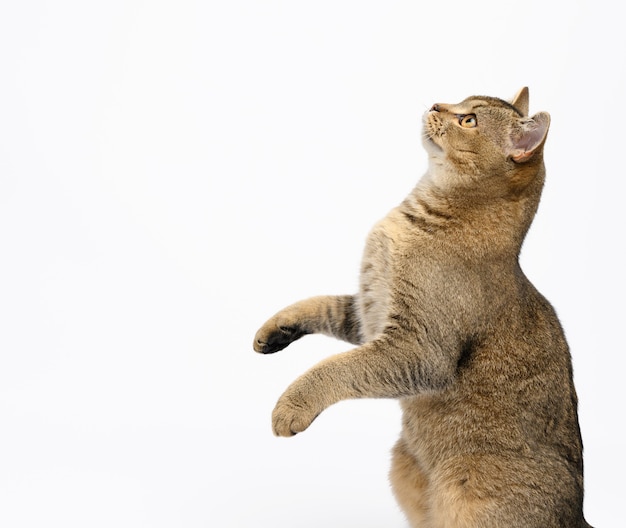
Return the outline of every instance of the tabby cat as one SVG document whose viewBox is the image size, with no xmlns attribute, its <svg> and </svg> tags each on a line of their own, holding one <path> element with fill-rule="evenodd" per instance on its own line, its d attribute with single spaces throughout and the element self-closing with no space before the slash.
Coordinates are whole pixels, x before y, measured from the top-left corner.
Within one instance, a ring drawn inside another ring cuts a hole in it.
<svg viewBox="0 0 626 528">
<path fill-rule="evenodd" d="M 589 528 L 583 516 L 583 460 L 570 353 L 559 321 L 548 301 L 533 287 L 520 268 L 518 259 L 522 242 L 536 212 L 544 182 L 543 148 L 551 119 L 544 111 L 528 117 L 528 88 L 522 88 L 510 103 L 495 97 L 472 96 L 457 104 L 435 104 L 423 117 L 423 142 L 429 158 L 428 170 L 407 198 L 374 227 L 368 237 L 361 268 L 360 292 L 354 295 L 312 297 L 287 307 L 269 319 L 255 335 L 253 349 L 264 354 L 277 352 L 307 333 L 325 333 L 358 346 L 320 362 L 292 383 L 279 399 L 272 414 L 274 434 L 287 437 L 304 431 L 326 407 L 349 398 L 399 398 L 403 412 L 402 433 L 394 449 L 390 477 L 394 494 L 412 526 L 423 528 Z"/>
</svg>

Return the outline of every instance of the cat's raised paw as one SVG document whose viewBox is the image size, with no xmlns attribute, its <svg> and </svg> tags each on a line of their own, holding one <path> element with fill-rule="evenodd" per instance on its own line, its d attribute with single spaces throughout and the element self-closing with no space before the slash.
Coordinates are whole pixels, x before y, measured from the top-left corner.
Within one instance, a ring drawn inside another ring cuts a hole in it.
<svg viewBox="0 0 626 528">
<path fill-rule="evenodd" d="M 283 395 L 279 400 L 272 414 L 272 425 L 273 431 L 276 436 L 290 437 L 306 430 L 319 413 L 315 411 L 307 405 L 295 404 L 288 396 Z"/>
<path fill-rule="evenodd" d="M 277 352 L 286 348 L 289 344 L 303 336 L 306 332 L 303 331 L 296 326 L 292 326 L 278 325 L 270 320 L 256 333 L 253 344 L 253 348 L 257 352 L 265 354 L 269 354 Z"/>
</svg>

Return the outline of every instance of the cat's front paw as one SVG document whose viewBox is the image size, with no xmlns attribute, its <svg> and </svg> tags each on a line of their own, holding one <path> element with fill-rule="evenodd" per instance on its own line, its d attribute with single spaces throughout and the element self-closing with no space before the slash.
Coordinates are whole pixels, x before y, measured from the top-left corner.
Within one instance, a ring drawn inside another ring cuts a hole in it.
<svg viewBox="0 0 626 528">
<path fill-rule="evenodd" d="M 281 397 L 277 403 L 272 414 L 272 423 L 273 431 L 276 436 L 280 436 L 289 437 L 306 430 L 321 411 L 317 409 L 301 396 L 293 397 L 288 389 Z"/>
<path fill-rule="evenodd" d="M 267 354 L 274 353 L 286 348 L 289 344 L 303 336 L 306 332 L 301 329 L 298 325 L 286 323 L 273 318 L 268 321 L 259 329 L 254 338 L 253 347 L 256 352 Z"/>
</svg>

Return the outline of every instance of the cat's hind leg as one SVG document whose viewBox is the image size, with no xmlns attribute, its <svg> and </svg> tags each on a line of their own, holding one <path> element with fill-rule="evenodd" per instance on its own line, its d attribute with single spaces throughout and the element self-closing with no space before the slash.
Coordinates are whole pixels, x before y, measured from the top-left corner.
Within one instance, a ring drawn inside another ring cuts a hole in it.
<svg viewBox="0 0 626 528">
<path fill-rule="evenodd" d="M 449 458 L 433 472 L 431 482 L 432 487 L 430 520 L 433 528 L 573 528 L 586 526 L 582 513 L 580 493 L 576 488 L 576 478 L 562 460 L 554 458 L 546 458 L 536 453 L 531 456 L 516 456 L 511 453 L 498 454 L 467 454 Z"/>
<path fill-rule="evenodd" d="M 392 451 L 392 464 L 390 472 L 390 479 L 396 500 L 405 514 L 411 526 L 415 528 L 431 528 L 428 519 L 428 479 L 416 460 L 408 451 L 402 437 L 396 444 Z"/>
<path fill-rule="evenodd" d="M 294 341 L 307 334 L 319 333 L 327 335 L 355 344 L 361 344 L 360 324 L 357 312 L 357 304 L 354 296 L 344 295 L 340 296 L 317 296 L 297 302 L 283 309 L 273 316 L 259 329 L 254 338 L 253 346 L 255 351 L 265 354 L 273 353 L 282 350 Z"/>
</svg>

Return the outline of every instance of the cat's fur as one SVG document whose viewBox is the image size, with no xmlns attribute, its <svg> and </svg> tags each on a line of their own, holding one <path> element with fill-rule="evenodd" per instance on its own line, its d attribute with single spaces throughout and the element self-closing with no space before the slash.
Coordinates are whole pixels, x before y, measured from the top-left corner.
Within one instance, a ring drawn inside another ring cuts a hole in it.
<svg viewBox="0 0 626 528">
<path fill-rule="evenodd" d="M 359 346 L 320 362 L 290 385 L 278 401 L 273 413 L 273 428 L 276 435 L 289 436 L 304 431 L 325 408 L 341 400 L 352 398 L 400 398 L 403 413 L 402 434 L 394 449 L 390 477 L 395 495 L 413 527 L 428 528 L 588 528 L 583 516 L 583 460 L 570 355 L 559 320 L 550 304 L 531 284 L 517 264 L 521 245 L 537 209 L 544 180 L 543 147 L 551 118 L 544 111 L 528 118 L 528 90 L 524 87 L 510 103 L 493 97 L 473 96 L 456 105 L 436 104 L 424 117 L 424 144 L 429 156 L 429 170 L 406 199 L 373 228 L 367 240 L 362 266 L 360 291 L 357 295 L 312 297 L 285 308 L 266 322 L 253 339 L 256 352 L 274 353 L 305 334 L 322 332 Z"/>
</svg>

